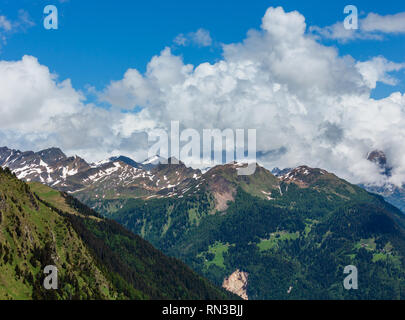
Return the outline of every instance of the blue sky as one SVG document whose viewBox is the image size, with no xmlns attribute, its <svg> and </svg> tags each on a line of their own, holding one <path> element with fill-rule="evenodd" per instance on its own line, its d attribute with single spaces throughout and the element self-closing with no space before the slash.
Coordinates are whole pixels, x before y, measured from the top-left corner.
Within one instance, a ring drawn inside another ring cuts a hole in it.
<svg viewBox="0 0 405 320">
<path fill-rule="evenodd" d="M 241 42 L 250 28 L 259 29 L 263 14 L 269 6 L 283 6 L 286 11 L 297 10 L 306 17 L 307 25 L 326 26 L 344 20 L 343 7 L 349 3 L 358 6 L 360 16 L 373 12 L 383 15 L 405 11 L 405 2 L 396 0 L 376 1 L 349 1 L 284 0 L 264 1 L 220 0 L 191 1 L 187 0 L 161 1 L 156 0 L 144 1 L 123 0 L 119 1 L 73 0 L 62 1 L 14 0 L 1 0 L 0 13 L 12 19 L 16 19 L 18 11 L 22 9 L 28 12 L 35 26 L 11 35 L 1 50 L 0 58 L 7 60 L 19 60 L 25 53 L 38 58 L 40 63 L 46 65 L 62 79 L 70 78 L 75 89 L 81 89 L 90 84 L 99 90 L 106 86 L 112 79 L 120 79 L 125 71 L 130 67 L 143 71 L 151 57 L 157 54 L 166 46 L 171 46 L 174 53 L 182 55 L 186 63 L 198 64 L 205 61 L 214 62 L 221 58 L 221 43 Z M 384 41 L 353 41 L 344 44 L 333 41 L 325 41 L 326 44 L 337 46 L 341 54 L 350 54 L 357 60 L 366 60 L 374 56 L 381 55 L 394 62 L 402 62 L 405 49 L 405 35 L 387 36 Z M 177 35 L 195 31 L 200 28 L 208 30 L 213 40 L 213 45 L 209 47 L 176 47 L 172 41 Z M 59 29 L 50 31 L 43 28 L 43 7 L 48 4 L 55 4 L 59 12 Z M 405 91 L 405 76 L 403 71 L 397 75 L 401 80 L 397 88 L 380 83 L 372 95 L 382 97 L 398 89 Z"/>
</svg>

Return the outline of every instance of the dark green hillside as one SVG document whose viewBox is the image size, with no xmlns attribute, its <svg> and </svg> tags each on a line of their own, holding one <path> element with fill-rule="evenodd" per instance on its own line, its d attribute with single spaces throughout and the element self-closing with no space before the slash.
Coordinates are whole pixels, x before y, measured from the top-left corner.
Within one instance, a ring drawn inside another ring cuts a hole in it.
<svg viewBox="0 0 405 320">
<path fill-rule="evenodd" d="M 248 272 L 247 296 L 251 299 L 404 299 L 405 295 L 405 219 L 399 210 L 385 202 L 381 197 L 373 195 L 330 174 L 322 173 L 307 176 L 296 183 L 280 181 L 279 188 L 271 189 L 271 200 L 266 200 L 255 196 L 260 189 L 254 177 L 249 179 L 249 183 L 235 188 L 233 200 L 228 202 L 226 211 L 213 211 L 214 202 L 209 183 L 194 194 L 186 194 L 182 199 L 128 200 L 123 208 L 113 215 L 118 222 L 142 236 L 167 254 L 180 258 L 200 273 L 221 286 L 224 279 L 237 270 Z M 356 265 L 359 273 L 359 289 L 347 291 L 343 288 L 344 268 L 348 265 Z M 255 192 L 248 193 L 247 185 Z M 232 180 L 226 172 L 226 181 Z M 267 185 L 275 185 L 272 180 Z"/>
<path fill-rule="evenodd" d="M 0 169 L 0 299 L 109 299 L 126 298 L 109 280 L 101 265 L 96 262 L 92 254 L 80 237 L 71 227 L 67 220 L 36 199 L 27 184 L 18 180 L 7 170 Z M 46 265 L 55 265 L 58 269 L 59 290 L 45 290 L 42 284 L 44 276 L 42 271 Z"/>
<path fill-rule="evenodd" d="M 114 222 L 100 218 L 95 212 L 71 197 L 37 183 L 28 185 L 18 180 L 8 170 L 0 169 L 0 299 L 217 299 L 232 298 L 229 294 L 217 288 L 193 272 L 178 260 L 167 257 L 157 250 L 144 240 Z M 47 265 L 57 265 L 59 290 L 45 290 L 42 285 L 44 276 L 43 269 Z"/>
</svg>

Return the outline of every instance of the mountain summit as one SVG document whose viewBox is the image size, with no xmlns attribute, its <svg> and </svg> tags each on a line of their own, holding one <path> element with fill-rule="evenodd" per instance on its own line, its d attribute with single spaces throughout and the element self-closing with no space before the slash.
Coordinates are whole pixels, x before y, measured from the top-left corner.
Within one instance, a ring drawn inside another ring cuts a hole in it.
<svg viewBox="0 0 405 320">
<path fill-rule="evenodd" d="M 387 201 L 396 206 L 400 209 L 405 213 L 405 186 L 400 187 L 389 182 L 382 186 L 366 185 L 361 187 L 363 187 L 370 192 L 378 194 L 383 196 Z M 367 159 L 372 162 L 376 164 L 379 168 L 382 174 L 386 176 L 387 178 L 391 177 L 391 173 L 392 169 L 389 165 L 389 160 L 384 152 L 380 150 L 374 150 L 367 155 Z"/>
<path fill-rule="evenodd" d="M 383 174 L 389 177 L 391 174 L 392 168 L 388 165 L 388 161 L 386 155 L 383 151 L 379 150 L 374 150 L 367 155 L 367 160 L 368 160 L 376 164 L 381 169 Z"/>
</svg>

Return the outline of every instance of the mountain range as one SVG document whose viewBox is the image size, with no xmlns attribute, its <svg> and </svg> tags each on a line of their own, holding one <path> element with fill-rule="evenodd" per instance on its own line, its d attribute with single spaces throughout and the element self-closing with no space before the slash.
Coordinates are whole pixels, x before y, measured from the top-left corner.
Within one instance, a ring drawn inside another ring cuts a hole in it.
<svg viewBox="0 0 405 320">
<path fill-rule="evenodd" d="M 88 163 L 78 156 L 68 157 L 58 148 L 52 148 L 36 152 L 31 151 L 23 152 L 4 147 L 0 149 L 0 166 L 10 168 L 18 178 L 28 182 L 33 181 L 40 182 L 59 190 L 71 193 L 81 200 L 92 205 L 96 209 L 102 208 L 106 200 L 132 198 L 139 198 L 146 199 L 181 196 L 182 192 L 203 176 L 203 172 L 199 170 L 188 168 L 179 160 L 172 164 L 172 160 L 154 156 L 139 163 L 125 156 L 118 156 L 94 163 Z M 366 185 L 359 185 L 370 192 L 382 195 L 389 202 L 405 212 L 405 187 L 401 187 L 388 183 L 382 186 Z M 367 155 L 367 159 L 375 163 L 380 169 L 383 174 L 389 177 L 392 169 L 389 167 L 387 158 L 384 152 L 375 149 Z M 279 177 L 289 173 L 293 168 L 280 169 L 275 167 L 271 172 L 274 176 Z M 204 173 L 209 172 L 210 167 Z"/>
<path fill-rule="evenodd" d="M 165 160 L 169 165 L 161 164 L 162 159 L 156 157 L 147 160 L 143 163 L 138 163 L 128 157 L 120 156 L 90 164 L 78 156 L 68 157 L 58 148 L 52 148 L 37 152 L 23 152 L 2 147 L 0 151 L 0 166 L 9 168 L 18 178 L 28 182 L 39 182 L 62 191 L 77 195 L 94 195 L 95 200 L 98 197 L 105 199 L 120 197 L 142 197 L 155 196 L 161 193 L 170 193 L 169 191 L 180 187 L 184 182 L 201 177 L 201 171 L 186 167 L 183 163 L 171 165 L 172 159 Z"/>
<path fill-rule="evenodd" d="M 300 166 L 277 178 L 259 165 L 252 176 L 238 176 L 236 170 L 241 164 L 233 163 L 212 168 L 198 180 L 194 182 L 176 198 L 135 199 L 123 200 L 118 210 L 103 212 L 121 224 L 149 241 L 168 255 L 175 256 L 218 285 L 223 286 L 247 299 L 401 299 L 405 291 L 404 259 L 405 255 L 405 217 L 398 209 L 389 204 L 380 196 L 372 194 L 357 186 L 351 184 L 324 170 Z M 359 291 L 348 291 L 343 289 L 344 267 L 350 265 L 358 266 L 360 275 Z M 107 200 L 114 203 L 119 200 Z"/>
<path fill-rule="evenodd" d="M 182 261 L 202 276 L 245 299 L 402 299 L 405 292 L 405 217 L 401 211 L 385 201 L 383 197 L 352 184 L 323 169 L 300 166 L 296 168 L 270 171 L 257 164 L 255 174 L 248 176 L 237 176 L 237 169 L 245 164 L 235 162 L 216 166 L 205 172 L 186 167 L 182 162 L 153 158 L 141 164 L 125 157 L 116 157 L 98 163 L 88 164 L 78 157 L 68 158 L 57 148 L 37 152 L 23 152 L 2 148 L 0 152 L 0 166 L 8 167 L 21 179 L 43 183 L 77 198 L 105 217 L 112 219 L 154 245 L 164 253 Z M 359 290 L 348 291 L 343 288 L 344 268 L 347 264 L 357 266 L 359 273 Z M 370 160 L 383 167 L 382 152 L 368 155 Z"/>
</svg>

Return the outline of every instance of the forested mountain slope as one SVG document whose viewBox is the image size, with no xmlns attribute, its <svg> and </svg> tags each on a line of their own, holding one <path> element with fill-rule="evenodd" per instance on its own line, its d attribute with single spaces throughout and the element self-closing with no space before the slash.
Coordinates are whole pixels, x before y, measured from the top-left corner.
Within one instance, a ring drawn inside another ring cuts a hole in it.
<svg viewBox="0 0 405 320">
<path fill-rule="evenodd" d="M 138 199 L 126 201 L 121 209 L 110 215 L 117 221 L 150 241 L 164 252 L 179 258 L 220 286 L 229 275 L 236 273 L 240 278 L 247 277 L 244 285 L 248 299 L 403 299 L 405 294 L 405 228 L 405 219 L 400 211 L 384 201 L 382 197 L 371 194 L 359 187 L 351 184 L 322 169 L 316 169 L 303 166 L 290 171 L 278 179 L 261 167 L 251 176 L 236 176 L 237 164 L 215 167 L 202 176 L 197 186 L 186 191 L 181 198 L 170 198 L 145 201 Z M 347 291 L 343 288 L 344 268 L 347 264 L 356 266 L 359 273 L 359 289 Z"/>
<path fill-rule="evenodd" d="M 4 170 L 0 168 L 0 299 L 217 299 L 232 298 L 232 296 L 197 275 L 179 260 L 165 256 L 140 237 L 133 234 L 116 223 L 102 218 L 95 212 L 68 195 L 54 190 L 38 183 L 27 184 L 19 180 L 8 169 Z M 48 264 L 58 267 L 58 290 L 47 290 L 43 287 L 44 269 Z"/>
</svg>

